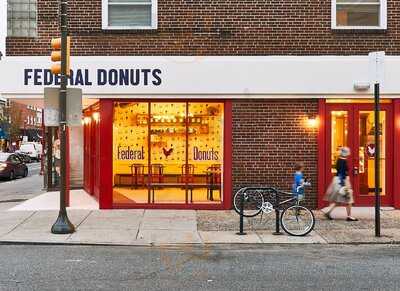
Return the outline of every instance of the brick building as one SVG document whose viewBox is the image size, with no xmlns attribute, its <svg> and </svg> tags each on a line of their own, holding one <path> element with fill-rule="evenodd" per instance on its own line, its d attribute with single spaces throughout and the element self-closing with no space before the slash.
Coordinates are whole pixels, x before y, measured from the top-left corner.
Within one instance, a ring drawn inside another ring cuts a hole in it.
<svg viewBox="0 0 400 291">
<path fill-rule="evenodd" d="M 0 102 L 0 126 L 2 129 L 2 135 L 0 135 L 1 145 L 0 149 L 3 150 L 10 147 L 12 143 L 15 143 L 18 147 L 23 140 L 31 142 L 40 142 L 42 123 L 42 109 L 13 100 L 2 99 Z"/>
<path fill-rule="evenodd" d="M 386 52 L 385 66 L 386 78 L 382 85 L 381 142 L 382 150 L 381 162 L 383 204 L 400 207 L 400 155 L 395 149 L 400 146 L 400 82 L 393 77 L 399 74 L 400 24 L 400 7 L 395 0 L 375 0 L 362 3 L 347 1 L 209 1 L 157 0 L 129 1 L 97 0 L 91 1 L 69 0 L 69 31 L 72 38 L 72 77 L 69 84 L 83 89 L 85 100 L 92 100 L 84 110 L 84 188 L 99 200 L 101 208 L 124 208 L 129 207 L 224 209 L 232 207 L 232 192 L 245 185 L 269 185 L 290 190 L 294 164 L 302 161 L 306 166 L 306 174 L 313 182 L 306 201 L 313 207 L 322 207 L 324 192 L 334 173 L 333 167 L 340 146 L 349 146 L 353 152 L 349 162 L 351 179 L 354 186 L 356 205 L 371 205 L 373 201 L 374 171 L 373 160 L 374 134 L 368 52 L 381 50 Z M 0 90 L 4 95 L 17 97 L 41 97 L 44 86 L 57 85 L 57 79 L 49 73 L 50 39 L 58 34 L 58 1 L 50 0 L 8 0 L 8 15 L 7 34 L 1 34 L 6 39 L 4 69 L 8 68 L 18 82 L 3 85 Z M 22 9 L 21 1 L 29 3 Z"/>
</svg>

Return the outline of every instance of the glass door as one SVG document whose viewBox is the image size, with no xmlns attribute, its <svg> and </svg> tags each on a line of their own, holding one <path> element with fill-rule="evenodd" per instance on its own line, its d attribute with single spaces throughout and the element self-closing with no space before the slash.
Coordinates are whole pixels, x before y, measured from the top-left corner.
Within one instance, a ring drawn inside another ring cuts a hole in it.
<svg viewBox="0 0 400 291">
<path fill-rule="evenodd" d="M 356 137 L 353 152 L 354 167 L 353 171 L 354 187 L 356 196 L 355 198 L 358 204 L 365 205 L 373 205 L 375 192 L 375 146 L 375 117 L 372 105 L 358 105 L 355 111 L 355 123 Z M 391 155 L 390 139 L 391 128 L 390 107 L 382 106 L 380 114 L 380 124 L 378 129 L 379 135 L 380 157 L 380 193 L 382 197 L 382 204 L 390 205 L 391 201 L 390 191 L 391 173 L 390 167 Z"/>
<path fill-rule="evenodd" d="M 370 206 L 374 205 L 375 170 L 374 159 L 375 155 L 374 126 L 374 117 L 373 104 L 329 104 L 327 112 L 327 162 L 328 168 L 326 172 L 326 181 L 329 184 L 336 173 L 336 162 L 339 156 L 340 147 L 349 147 L 351 151 L 351 156 L 347 159 L 349 170 L 349 176 L 353 187 L 355 204 Z M 381 105 L 380 122 L 380 138 L 379 142 L 380 148 L 380 190 L 382 197 L 382 205 L 389 205 L 392 203 L 391 190 L 391 156 L 392 152 L 391 145 L 391 132 L 392 134 L 390 104 Z"/>
<path fill-rule="evenodd" d="M 331 183 L 332 179 L 336 174 L 336 163 L 339 156 L 340 150 L 343 147 L 347 147 L 352 150 L 354 143 L 354 124 L 353 119 L 354 113 L 353 106 L 350 104 L 341 105 L 335 104 L 330 104 L 327 113 L 327 165 L 326 176 L 327 186 Z M 353 169 L 353 159 L 350 158 L 347 160 L 349 169 Z M 353 182 L 353 177 L 351 172 L 349 174 L 352 184 Z"/>
</svg>

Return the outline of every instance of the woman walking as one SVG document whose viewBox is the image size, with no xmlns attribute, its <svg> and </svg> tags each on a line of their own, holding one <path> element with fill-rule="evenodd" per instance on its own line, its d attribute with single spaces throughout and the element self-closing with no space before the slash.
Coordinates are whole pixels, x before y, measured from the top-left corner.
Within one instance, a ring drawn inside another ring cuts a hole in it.
<svg viewBox="0 0 400 291">
<path fill-rule="evenodd" d="M 350 149 L 347 147 L 342 147 L 340 151 L 340 155 L 336 163 L 336 169 L 337 173 L 328 189 L 325 198 L 330 204 L 328 208 L 329 210 L 324 214 L 327 219 L 331 220 L 333 219 L 330 214 L 337 205 L 338 204 L 346 204 L 347 221 L 358 221 L 358 219 L 351 216 L 351 209 L 354 202 L 353 196 L 353 192 L 351 188 L 350 179 L 348 175 L 348 166 L 347 159 L 350 154 Z"/>
</svg>

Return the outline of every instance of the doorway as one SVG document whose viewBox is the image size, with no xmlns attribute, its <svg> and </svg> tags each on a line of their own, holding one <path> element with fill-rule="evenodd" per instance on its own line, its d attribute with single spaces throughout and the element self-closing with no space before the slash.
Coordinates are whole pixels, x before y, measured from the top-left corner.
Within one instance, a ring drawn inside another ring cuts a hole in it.
<svg viewBox="0 0 400 291">
<path fill-rule="evenodd" d="M 338 157 L 340 148 L 344 146 L 349 147 L 352 155 L 348 158 L 349 176 L 353 186 L 355 206 L 370 206 L 374 205 L 375 183 L 375 143 L 374 136 L 375 130 L 374 123 L 375 121 L 373 104 L 364 103 L 366 104 L 327 104 L 326 119 L 326 143 L 327 147 L 326 176 L 327 183 L 330 183 L 331 179 L 336 173 L 335 165 Z M 392 188 L 393 156 L 393 127 L 392 108 L 391 104 L 381 104 L 379 133 L 380 137 L 379 141 L 380 149 L 380 189 L 382 205 L 388 206 L 393 204 Z"/>
</svg>

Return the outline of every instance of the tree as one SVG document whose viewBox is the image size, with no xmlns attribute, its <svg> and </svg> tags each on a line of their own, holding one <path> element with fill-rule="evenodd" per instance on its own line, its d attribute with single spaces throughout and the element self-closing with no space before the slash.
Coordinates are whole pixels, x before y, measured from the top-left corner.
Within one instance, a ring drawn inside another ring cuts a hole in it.
<svg viewBox="0 0 400 291">
<path fill-rule="evenodd" d="M 21 132 L 21 124 L 23 124 L 23 120 L 22 111 L 18 104 L 14 102 L 10 102 L 10 106 L 6 107 L 5 110 L 5 116 L 6 122 L 10 122 L 9 123 L 8 129 L 6 129 L 9 137 L 10 143 L 15 142 L 20 140 Z"/>
</svg>

